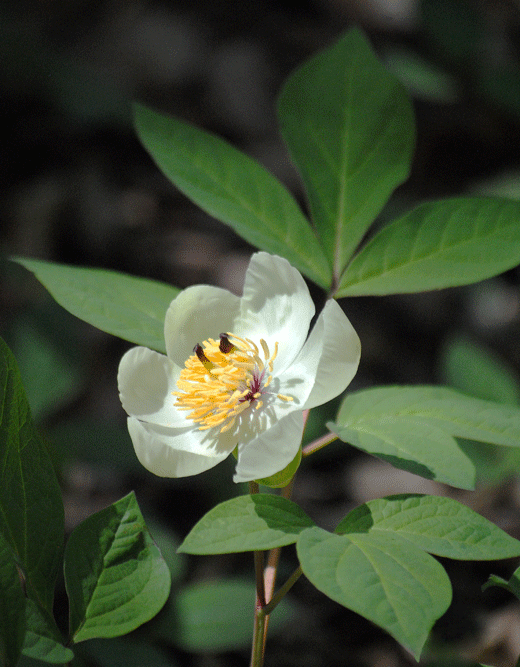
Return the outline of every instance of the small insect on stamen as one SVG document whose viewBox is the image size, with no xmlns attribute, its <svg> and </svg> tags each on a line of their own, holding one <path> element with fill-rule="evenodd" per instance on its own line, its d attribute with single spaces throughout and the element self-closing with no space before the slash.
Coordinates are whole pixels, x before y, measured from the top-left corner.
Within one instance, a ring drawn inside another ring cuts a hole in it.
<svg viewBox="0 0 520 667">
<path fill-rule="evenodd" d="M 206 356 L 201 345 L 197 344 L 194 348 L 193 351 L 196 355 L 206 370 L 211 371 L 215 366 Z"/>
<path fill-rule="evenodd" d="M 219 349 L 221 353 L 228 354 L 234 352 L 238 348 L 234 345 L 233 345 L 229 339 L 227 334 L 221 332 L 220 336 L 220 340 Z"/>
</svg>

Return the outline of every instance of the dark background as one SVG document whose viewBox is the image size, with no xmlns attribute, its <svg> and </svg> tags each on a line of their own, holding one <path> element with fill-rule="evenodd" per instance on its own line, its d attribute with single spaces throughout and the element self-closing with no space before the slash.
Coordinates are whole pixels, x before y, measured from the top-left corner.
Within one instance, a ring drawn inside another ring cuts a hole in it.
<svg viewBox="0 0 520 667">
<path fill-rule="evenodd" d="M 243 275 L 253 248 L 186 200 L 158 171 L 132 132 L 131 101 L 135 98 L 221 135 L 272 170 L 304 202 L 300 183 L 278 134 L 275 110 L 277 91 L 293 68 L 355 24 L 363 27 L 383 61 L 409 86 L 417 115 L 417 148 L 410 180 L 400 187 L 380 219 L 381 223 L 424 199 L 459 194 L 486 193 L 520 197 L 520 10 L 516 2 L 383 0 L 221 1 L 30 0 L 0 3 L 1 97 L 0 111 L 4 134 L 0 163 L 1 258 L 0 269 L 0 331 L 17 356 L 35 417 L 47 436 L 63 487 L 68 529 L 133 488 L 147 518 L 172 531 L 177 542 L 214 503 L 246 491 L 231 482 L 231 461 L 195 478 L 162 481 L 141 468 L 134 457 L 116 387 L 117 365 L 128 345 L 73 318 L 54 303 L 27 272 L 6 260 L 11 254 L 112 269 L 163 280 L 181 288 L 197 282 L 219 284 L 240 293 Z M 363 343 L 362 363 L 352 389 L 388 383 L 433 383 L 446 381 L 446 359 L 454 340 L 467 340 L 490 351 L 516 375 L 520 366 L 518 269 L 483 284 L 426 294 L 349 300 L 343 304 Z M 372 497 L 411 491 L 451 495 L 474 508 L 516 536 L 520 536 L 518 480 L 514 473 L 484 481 L 474 493 L 464 493 L 400 472 L 339 442 L 304 463 L 294 497 L 321 526 L 331 529 L 350 508 Z M 457 665 L 452 657 L 509 666 L 520 654 L 520 612 L 512 596 L 497 589 L 480 592 L 490 572 L 509 577 L 516 563 L 471 564 L 446 562 L 456 592 L 451 610 L 437 625 L 423 664 Z M 302 579 L 291 594 L 300 614 L 268 641 L 267 665 L 391 667 L 415 662 L 390 639 L 366 621 L 326 599 Z M 151 628 L 137 633 L 134 641 L 145 647 L 152 636 L 166 665 L 248 665 L 247 647 L 239 652 L 194 652 Z M 188 558 L 177 578 L 173 591 L 212 577 L 253 576 L 250 556 Z M 123 659 L 103 641 L 95 654 L 84 647 L 83 665 L 112 666 Z M 310 430 L 319 436 L 324 419 L 334 416 L 334 405 L 319 413 Z M 57 598 L 57 614 L 65 624 L 67 602 L 62 591 Z M 122 664 L 153 664 L 136 653 Z M 288 548 L 287 573 L 295 563 L 294 552 Z"/>
</svg>

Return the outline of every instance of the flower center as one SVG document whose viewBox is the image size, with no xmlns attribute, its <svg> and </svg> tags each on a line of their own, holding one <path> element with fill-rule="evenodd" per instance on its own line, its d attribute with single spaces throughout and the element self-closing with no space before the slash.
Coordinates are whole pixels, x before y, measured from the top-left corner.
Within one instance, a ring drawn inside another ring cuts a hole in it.
<svg viewBox="0 0 520 667">
<path fill-rule="evenodd" d="M 260 339 L 260 349 L 252 340 L 243 338 L 230 333 L 220 334 L 219 342 L 211 338 L 195 346 L 194 353 L 188 358 L 177 382 L 178 392 L 172 392 L 176 398 L 175 404 L 178 409 L 189 411 L 188 417 L 198 424 L 200 430 L 206 430 L 216 426 L 220 426 L 220 432 L 224 432 L 232 428 L 237 417 L 253 405 L 256 410 L 260 409 L 264 403 L 260 399 L 263 394 L 272 394 L 266 391 L 272 380 L 273 364 L 278 352 L 277 342 L 272 355 L 265 340 Z M 277 394 L 278 399 L 285 401 L 292 401 L 293 397 Z"/>
</svg>

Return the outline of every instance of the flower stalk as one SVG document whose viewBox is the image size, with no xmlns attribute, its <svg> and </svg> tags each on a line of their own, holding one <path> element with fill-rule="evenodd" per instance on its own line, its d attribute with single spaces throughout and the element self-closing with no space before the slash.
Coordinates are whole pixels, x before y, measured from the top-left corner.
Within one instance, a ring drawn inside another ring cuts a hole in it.
<svg viewBox="0 0 520 667">
<path fill-rule="evenodd" d="M 279 589 L 274 594 L 278 565 L 282 547 L 275 547 L 268 552 L 267 563 L 264 571 L 264 552 L 260 551 L 254 552 L 256 591 L 252 646 L 250 667 L 263 667 L 267 632 L 270 615 L 303 573 L 299 565 Z M 327 433 L 313 441 L 303 449 L 303 455 L 307 456 L 319 450 L 337 438 L 333 433 Z M 280 495 L 288 500 L 291 498 L 296 476 L 295 474 L 286 486 L 281 489 Z M 255 482 L 249 482 L 249 489 L 251 495 L 259 492 L 259 485 Z M 303 414 L 304 429 L 308 419 L 309 410 L 305 410 Z"/>
<path fill-rule="evenodd" d="M 308 456 L 323 448 L 338 438 L 338 436 L 332 433 L 327 433 L 322 436 L 306 446 L 302 450 L 302 457 Z"/>
</svg>

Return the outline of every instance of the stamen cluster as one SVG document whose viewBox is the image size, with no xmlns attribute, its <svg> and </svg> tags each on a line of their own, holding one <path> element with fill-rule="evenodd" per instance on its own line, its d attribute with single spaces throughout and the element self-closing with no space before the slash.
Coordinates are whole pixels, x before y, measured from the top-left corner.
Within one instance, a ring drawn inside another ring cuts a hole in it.
<svg viewBox="0 0 520 667">
<path fill-rule="evenodd" d="M 230 333 L 220 334 L 220 341 L 210 338 L 195 346 L 193 353 L 187 360 L 177 383 L 179 391 L 172 394 L 176 397 L 175 405 L 178 409 L 189 411 L 188 417 L 199 425 L 199 430 L 205 430 L 218 426 L 221 433 L 230 430 L 239 416 L 252 405 L 257 411 L 263 404 L 261 397 L 272 382 L 273 363 L 278 353 L 278 342 L 272 355 L 265 340 L 260 338 L 261 351 L 252 339 L 242 338 Z M 280 400 L 291 401 L 292 397 L 276 394 Z"/>
</svg>

